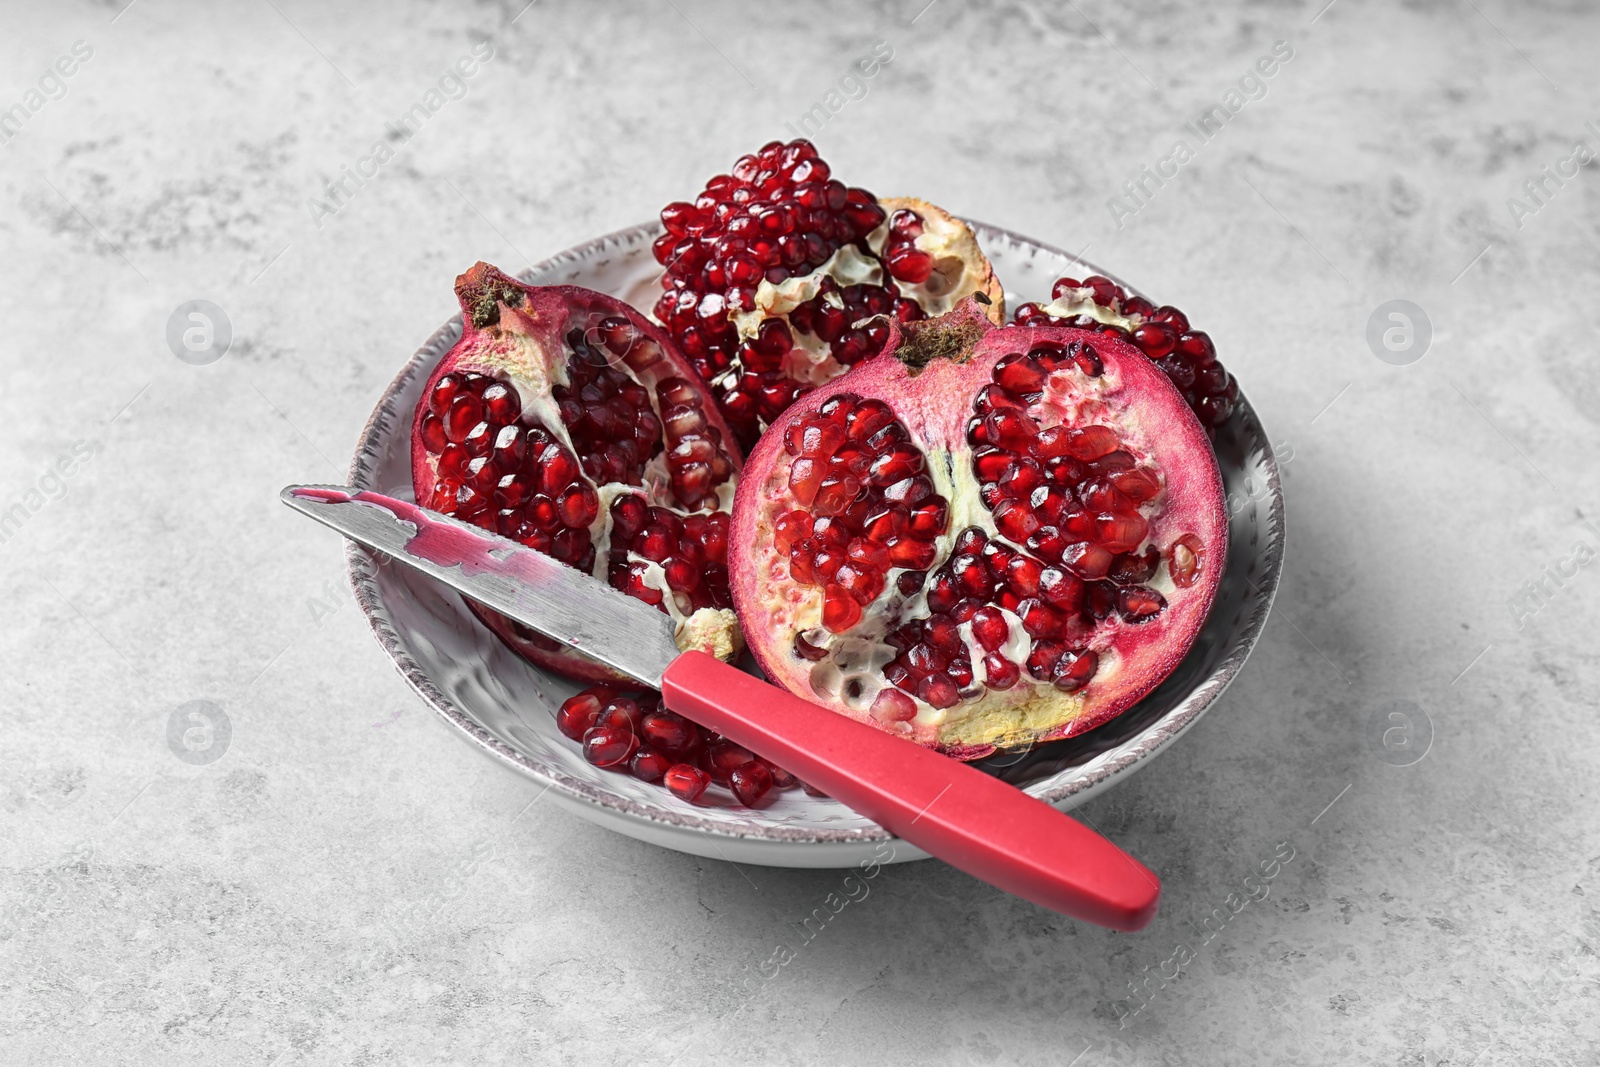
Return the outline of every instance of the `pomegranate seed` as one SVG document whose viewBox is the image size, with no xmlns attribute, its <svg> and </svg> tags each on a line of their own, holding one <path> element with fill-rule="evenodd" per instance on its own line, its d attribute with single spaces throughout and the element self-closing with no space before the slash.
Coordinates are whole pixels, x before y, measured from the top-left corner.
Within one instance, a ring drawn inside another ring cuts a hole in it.
<svg viewBox="0 0 1600 1067">
<path fill-rule="evenodd" d="M 570 739 L 577 741 L 582 740 L 584 733 L 593 726 L 601 710 L 617 695 L 610 687 L 598 686 L 584 690 L 564 701 L 557 712 L 556 723 L 559 730 Z"/>
<path fill-rule="evenodd" d="M 1020 670 L 1017 665 L 997 652 L 991 652 L 982 659 L 985 672 L 985 683 L 989 688 L 997 690 L 1008 690 L 1020 679 Z"/>
<path fill-rule="evenodd" d="M 678 763 L 668 767 L 663 776 L 663 781 L 669 791 L 679 798 L 688 802 L 693 802 L 699 799 L 711 782 L 711 778 L 705 771 L 686 763 Z"/>
<path fill-rule="evenodd" d="M 871 715 L 877 720 L 884 723 L 909 721 L 916 717 L 916 707 L 914 701 L 907 695 L 895 689 L 885 688 L 875 697 L 870 709 Z"/>
<path fill-rule="evenodd" d="M 917 695 L 928 704 L 939 709 L 949 708 L 959 702 L 960 696 L 957 686 L 950 678 L 938 675 L 931 675 L 922 679 L 917 685 Z"/>
<path fill-rule="evenodd" d="M 937 547 L 934 543 L 909 537 L 891 539 L 884 545 L 894 566 L 906 567 L 916 570 L 924 570 L 931 566 L 937 556 Z"/>
<path fill-rule="evenodd" d="M 507 383 L 495 382 L 484 390 L 481 398 L 488 418 L 498 425 L 504 426 L 521 416 L 521 401 L 516 389 Z"/>
<path fill-rule="evenodd" d="M 1009 625 L 999 609 L 992 607 L 985 607 L 978 610 L 971 622 L 973 634 L 978 643 L 988 652 L 995 652 L 1009 639 Z"/>
<path fill-rule="evenodd" d="M 925 253 L 911 246 L 900 246 L 885 259 L 885 266 L 892 277 L 899 281 L 915 285 L 925 283 L 932 272 L 933 259 Z"/>
<path fill-rule="evenodd" d="M 1081 603 L 1083 591 L 1083 583 L 1078 577 L 1063 570 L 1053 567 L 1042 570 L 1038 584 L 1039 595 L 1045 602 L 1058 609 L 1071 612 L 1077 610 Z"/>
<path fill-rule="evenodd" d="M 1170 571 L 1174 584 L 1181 588 L 1191 587 L 1203 568 L 1204 552 L 1198 538 L 1191 534 L 1185 534 L 1176 539 L 1169 550 Z"/>
<path fill-rule="evenodd" d="M 1047 377 L 1047 373 L 1037 360 L 1020 354 L 1013 354 L 1002 358 L 996 365 L 993 374 L 993 381 L 1009 392 L 1020 395 L 1041 390 Z"/>
<path fill-rule="evenodd" d="M 428 411 L 436 418 L 442 419 L 461 387 L 461 380 L 457 375 L 446 373 L 436 382 L 428 397 Z"/>
<path fill-rule="evenodd" d="M 630 698 L 616 697 L 607 702 L 601 710 L 594 725 L 635 733 L 639 732 L 642 717 L 638 703 Z"/>
<path fill-rule="evenodd" d="M 441 418 L 430 412 L 423 416 L 419 432 L 425 446 L 430 453 L 437 455 L 445 449 L 448 443 L 448 439 Z"/>
<path fill-rule="evenodd" d="M 1100 545 L 1084 542 L 1070 544 L 1062 556 L 1062 563 L 1076 573 L 1080 578 L 1092 580 L 1102 578 L 1108 573 L 1114 560 L 1112 552 Z"/>
<path fill-rule="evenodd" d="M 734 769 L 742 766 L 754 758 L 752 753 L 740 746 L 725 740 L 718 740 L 705 749 L 701 761 L 702 765 L 717 782 L 726 783 Z"/>
<path fill-rule="evenodd" d="M 1129 623 L 1142 623 L 1158 614 L 1166 605 L 1166 601 L 1159 593 L 1142 586 L 1131 586 L 1120 589 L 1117 599 L 1117 611 Z"/>
<path fill-rule="evenodd" d="M 1151 471 L 1145 468 L 1135 469 L 1113 473 L 1110 477 L 1110 482 L 1132 502 L 1139 503 L 1152 499 L 1159 493 L 1161 486 L 1159 478 Z"/>
<path fill-rule="evenodd" d="M 584 757 L 592 764 L 601 767 L 612 767 L 624 763 L 637 749 L 637 737 L 632 731 L 608 727 L 596 726 L 587 731 L 583 736 Z"/>
<path fill-rule="evenodd" d="M 773 777 L 768 767 L 760 761 L 753 759 L 731 771 L 729 783 L 736 798 L 744 805 L 753 807 L 771 791 L 773 784 Z"/>
<path fill-rule="evenodd" d="M 692 751 L 698 744 L 700 731 L 696 725 L 669 711 L 657 711 L 643 716 L 639 732 L 644 741 L 656 750 L 675 755 L 682 755 Z"/>
<path fill-rule="evenodd" d="M 1067 448 L 1069 454 L 1080 460 L 1091 461 L 1099 458 L 1117 449 L 1121 443 L 1113 429 L 1099 425 L 1093 425 L 1069 431 Z"/>
<path fill-rule="evenodd" d="M 660 782 L 665 774 L 673 762 L 665 755 L 647 748 L 640 748 L 634 754 L 629 762 L 629 770 L 635 777 L 647 782 Z"/>
<path fill-rule="evenodd" d="M 1117 556 L 1108 575 L 1109 579 L 1118 584 L 1139 584 L 1147 581 L 1153 576 L 1160 561 L 1160 553 L 1151 545 L 1143 554 L 1126 553 Z"/>
<path fill-rule="evenodd" d="M 825 628 L 834 633 L 844 632 L 855 626 L 861 620 L 862 612 L 860 603 L 842 586 L 829 584 L 825 590 L 822 620 Z"/>
<path fill-rule="evenodd" d="M 1095 302 L 1103 306 L 1109 306 L 1117 297 L 1120 291 L 1116 285 L 1108 279 L 1098 275 L 1091 275 L 1085 279 L 1083 284 L 1091 290 Z"/>
<path fill-rule="evenodd" d="M 1086 650 L 1081 652 L 1066 652 L 1060 658 L 1053 669 L 1052 680 L 1055 687 L 1065 692 L 1074 692 L 1080 690 L 1090 681 L 1098 666 L 1098 655 L 1092 651 Z"/>
<path fill-rule="evenodd" d="M 994 519 L 1001 533 L 1013 541 L 1023 541 L 1042 525 L 1039 516 L 1026 506 L 1016 500 L 1003 500 L 994 511 Z"/>
<path fill-rule="evenodd" d="M 1147 323 L 1136 328 L 1131 336 L 1133 341 L 1150 359 L 1159 359 L 1169 354 L 1177 343 L 1177 335 L 1168 325 L 1161 323 Z"/>
<path fill-rule="evenodd" d="M 473 428 L 482 422 L 483 406 L 479 398 L 470 394 L 464 394 L 455 396 L 442 418 L 446 435 L 450 442 L 462 443 Z"/>
<path fill-rule="evenodd" d="M 798 784 L 798 779 L 785 769 L 765 759 L 759 760 L 767 767 L 772 777 L 772 788 L 782 790 L 792 788 Z"/>
<path fill-rule="evenodd" d="M 1057 663 L 1064 652 L 1064 648 L 1059 642 L 1052 640 L 1042 640 L 1034 643 L 1027 661 L 1027 668 L 1031 676 L 1038 680 L 1047 681 L 1051 679 Z"/>
<path fill-rule="evenodd" d="M 809 661 L 816 662 L 825 658 L 827 654 L 827 648 L 812 644 L 801 634 L 796 634 L 794 641 L 794 650 L 797 655 Z"/>
<path fill-rule="evenodd" d="M 1114 553 L 1130 552 L 1141 544 L 1148 532 L 1148 522 L 1136 511 L 1101 513 L 1096 519 L 1096 538 L 1106 551 Z"/>
<path fill-rule="evenodd" d="M 911 509 L 909 532 L 913 537 L 923 540 L 929 540 L 943 534 L 947 528 L 948 520 L 948 506 L 942 498 L 933 502 L 925 503 Z"/>
</svg>

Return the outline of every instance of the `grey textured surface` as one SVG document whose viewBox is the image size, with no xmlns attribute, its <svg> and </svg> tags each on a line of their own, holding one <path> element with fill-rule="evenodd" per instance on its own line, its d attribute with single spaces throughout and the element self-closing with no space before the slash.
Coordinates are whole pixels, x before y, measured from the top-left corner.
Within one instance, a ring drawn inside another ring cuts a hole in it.
<svg viewBox="0 0 1600 1067">
<path fill-rule="evenodd" d="M 349 10 L 291 0 L 221 6 L 140 0 L 133 6 L 7 4 L 0 19 L 0 109 L 11 106 L 81 39 L 94 54 L 0 146 L 2 509 L 23 506 L 0 548 L 0 845 L 0 1057 L 9 1063 L 771 1063 L 1591 1063 L 1600 1038 L 1597 886 L 1595 571 L 1600 391 L 1590 299 L 1600 262 L 1594 168 L 1523 191 L 1600 134 L 1592 83 L 1594 12 L 1502 3 L 1176 5 L 910 3 L 760 15 L 750 5 L 402 4 Z M 895 57 L 815 138 L 843 177 L 884 194 L 906 193 L 1076 249 L 1187 309 L 1216 339 L 1285 453 L 1291 541 L 1280 605 L 1259 650 L 1223 703 L 1155 767 L 1084 811 L 1165 879 L 1163 914 L 1144 935 L 1114 935 L 1042 913 L 933 863 L 882 870 L 865 898 L 829 913 L 838 873 L 741 869 L 632 843 L 540 804 L 536 790 L 448 738 L 384 661 L 344 589 L 337 540 L 276 503 L 283 483 L 340 479 L 353 439 L 393 368 L 452 311 L 449 279 L 478 257 L 512 268 L 649 214 L 798 118 L 882 39 Z M 1228 90 L 1279 39 L 1294 58 L 1119 229 L 1105 201 Z M 336 212 L 315 221 L 306 203 L 482 40 L 494 56 Z M 212 366 L 180 363 L 164 340 L 172 309 L 198 297 L 225 308 L 235 340 Z M 1432 350 L 1407 367 L 1379 361 L 1364 340 L 1372 310 L 1402 297 L 1432 319 Z M 224 711 L 233 733 L 220 760 L 187 764 L 167 741 L 199 699 Z M 1403 767 L 1369 732 L 1390 701 L 1411 701 L 1412 742 L 1432 732 L 1426 758 Z M 768 979 L 761 966 L 785 942 L 795 957 Z M 1245 882 L 1280 847 L 1290 862 Z"/>
</svg>

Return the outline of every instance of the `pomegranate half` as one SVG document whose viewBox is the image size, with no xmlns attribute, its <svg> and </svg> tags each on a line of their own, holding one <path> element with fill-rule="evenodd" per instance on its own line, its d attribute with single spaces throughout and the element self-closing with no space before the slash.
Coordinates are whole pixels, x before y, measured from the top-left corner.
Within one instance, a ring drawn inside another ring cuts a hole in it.
<svg viewBox="0 0 1600 1067">
<path fill-rule="evenodd" d="M 738 160 L 728 174 L 715 175 L 693 202 L 670 203 L 660 214 L 665 231 L 652 250 L 663 267 L 663 293 L 653 311 L 713 392 L 745 449 L 799 395 L 881 349 L 888 338 L 887 315 L 906 323 L 944 312 L 975 291 L 989 296 L 988 312 L 997 324 L 1004 321 L 1003 291 L 969 227 L 932 204 L 912 199 L 876 199 L 871 193 L 839 182 L 808 140 L 774 142 Z"/>
<path fill-rule="evenodd" d="M 1141 352 L 1118 338 L 1070 327 L 993 327 L 976 297 L 940 318 L 894 326 L 886 350 L 792 405 L 749 455 L 736 499 L 730 539 L 747 549 L 731 558 L 733 597 L 751 649 L 769 678 L 809 700 L 962 758 L 1081 733 L 1127 709 L 1161 682 L 1185 656 L 1209 611 L 1224 567 L 1227 529 L 1220 473 L 1206 434 L 1174 386 Z"/>
<path fill-rule="evenodd" d="M 707 391 L 661 331 L 621 301 L 573 286 L 531 287 L 481 261 L 455 281 L 463 316 L 463 334 L 427 381 L 413 423 L 412 484 L 417 502 L 519 541 L 660 608 L 678 622 L 678 643 L 731 659 L 743 648 L 732 606 L 727 573 L 729 513 L 741 463 L 739 450 Z M 469 600 L 473 611 L 516 651 L 540 666 L 586 681 L 621 680 L 610 669 Z"/>
</svg>

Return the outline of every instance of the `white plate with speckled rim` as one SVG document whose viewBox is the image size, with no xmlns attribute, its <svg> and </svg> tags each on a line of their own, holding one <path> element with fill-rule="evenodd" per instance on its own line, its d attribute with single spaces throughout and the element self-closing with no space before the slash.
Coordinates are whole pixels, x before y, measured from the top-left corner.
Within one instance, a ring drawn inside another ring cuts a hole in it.
<svg viewBox="0 0 1600 1067">
<path fill-rule="evenodd" d="M 708 793 L 709 804 L 684 803 L 659 786 L 591 766 L 554 725 L 554 711 L 578 686 L 531 665 L 507 648 L 469 612 L 458 594 L 408 567 L 380 566 L 368 550 L 348 545 L 351 584 L 381 646 L 403 676 L 456 734 L 505 765 L 547 785 L 550 798 L 587 819 L 629 836 L 704 857 L 784 867 L 848 867 L 877 854 L 892 839 L 895 862 L 926 857 L 922 852 L 835 801 L 789 789 L 762 810 L 746 809 Z M 1231 514 L 1227 570 L 1210 616 L 1188 657 L 1157 690 L 1119 717 L 1079 737 L 1037 747 L 1022 755 L 1000 755 L 977 764 L 1059 808 L 1069 810 L 1140 767 L 1197 721 L 1238 674 L 1264 626 L 1279 579 L 1284 545 L 1284 512 L 1278 471 L 1267 435 L 1244 396 L 1215 440 Z M 431 370 L 461 335 L 459 316 L 442 326 L 410 359 L 384 393 L 361 436 L 349 475 L 352 486 L 411 500 L 409 436 L 413 412 Z M 605 292 L 648 310 L 659 292 L 659 268 L 649 251 L 661 228 L 654 223 L 622 230 L 553 256 L 520 275 L 531 284 L 575 284 Z M 971 223 L 1006 290 L 1007 308 L 1028 300 L 1046 300 L 1055 278 L 1098 271 L 1058 249 L 983 223 Z"/>
</svg>

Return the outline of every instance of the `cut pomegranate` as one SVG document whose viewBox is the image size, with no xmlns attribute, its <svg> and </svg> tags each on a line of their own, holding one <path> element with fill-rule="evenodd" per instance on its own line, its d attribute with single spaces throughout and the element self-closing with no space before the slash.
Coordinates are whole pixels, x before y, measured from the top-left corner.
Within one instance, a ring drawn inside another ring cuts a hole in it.
<svg viewBox="0 0 1600 1067">
<path fill-rule="evenodd" d="M 1080 281 L 1066 276 L 1055 281 L 1049 304 L 1024 303 L 1015 310 L 1015 322 L 1027 326 L 1070 326 L 1097 331 L 1129 342 L 1157 364 L 1173 383 L 1210 434 L 1230 418 L 1238 397 L 1238 385 L 1217 359 L 1215 348 L 1207 333 L 1192 329 L 1185 313 L 1171 306 L 1156 307 L 1142 297 L 1133 295 L 1103 276 L 1093 275 Z"/>
<path fill-rule="evenodd" d="M 797 402 L 751 452 L 735 503 L 731 539 L 750 548 L 732 559 L 733 595 L 751 647 L 768 677 L 797 694 L 890 732 L 971 759 L 1005 747 L 1079 734 L 1127 709 L 1164 679 L 1186 654 L 1207 615 L 1220 578 L 1227 532 L 1220 472 L 1205 433 L 1177 390 L 1137 349 L 1118 337 L 1069 327 L 993 328 L 975 298 L 941 318 L 897 326 L 884 352 Z"/>
<path fill-rule="evenodd" d="M 808 140 L 773 142 L 737 161 L 729 174 L 714 176 L 694 201 L 670 203 L 660 214 L 665 232 L 652 249 L 665 270 L 655 314 L 714 393 L 727 420 L 746 449 L 797 396 L 881 349 L 888 336 L 888 317 L 910 322 L 948 310 L 973 291 L 987 294 L 994 322 L 1003 322 L 1003 292 L 969 227 L 937 207 L 915 199 L 885 199 L 839 182 Z"/>
<path fill-rule="evenodd" d="M 519 541 L 660 608 L 678 622 L 678 643 L 732 659 L 742 647 L 727 583 L 728 510 L 740 467 L 740 453 L 709 395 L 664 334 L 625 304 L 602 294 L 574 287 L 529 287 L 481 262 L 455 281 L 464 319 L 463 336 L 442 360 L 424 388 L 413 426 L 413 486 L 417 502 Z M 621 679 L 610 669 L 469 601 L 474 611 L 512 648 L 539 665 L 584 680 Z"/>
</svg>

